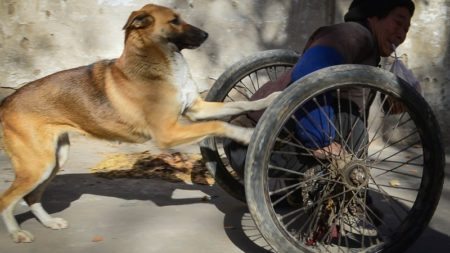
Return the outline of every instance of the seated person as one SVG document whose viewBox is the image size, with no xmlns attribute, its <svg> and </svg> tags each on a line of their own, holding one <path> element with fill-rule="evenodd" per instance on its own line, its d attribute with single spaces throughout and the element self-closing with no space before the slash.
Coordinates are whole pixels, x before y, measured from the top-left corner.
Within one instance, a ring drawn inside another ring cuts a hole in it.
<svg viewBox="0 0 450 253">
<path fill-rule="evenodd" d="M 277 81 L 267 83 L 253 95 L 252 100 L 262 98 L 275 91 L 283 90 L 286 86 L 315 71 L 330 66 L 342 64 L 360 64 L 374 66 L 379 66 L 380 57 L 386 57 L 392 54 L 395 48 L 404 42 L 410 25 L 410 21 L 414 11 L 414 3 L 410 0 L 354 0 L 351 4 L 347 13 L 344 18 L 345 22 L 320 28 L 314 32 L 307 42 L 302 54 L 298 61 L 292 70 Z M 301 144 L 315 157 L 319 159 L 325 159 L 330 155 L 341 155 L 345 152 L 336 134 L 336 130 L 342 133 L 351 134 L 355 142 L 350 148 L 353 153 L 358 152 L 366 141 L 366 132 L 364 124 L 360 119 L 360 112 L 365 109 L 362 105 L 363 94 L 361 90 L 350 89 L 341 93 L 342 98 L 350 100 L 348 104 L 352 110 L 342 112 L 338 116 L 334 107 L 334 94 L 330 93 L 323 94 L 317 98 L 318 103 L 309 101 L 295 113 L 296 123 L 294 127 L 295 135 Z M 246 147 L 227 140 L 224 144 L 225 151 L 230 159 L 231 166 L 237 171 L 243 171 L 245 163 Z M 249 113 L 248 117 L 257 122 L 261 113 Z M 343 119 L 348 123 L 343 125 L 330 123 L 338 118 Z M 341 125 L 342 129 L 336 129 L 337 125 Z"/>
</svg>

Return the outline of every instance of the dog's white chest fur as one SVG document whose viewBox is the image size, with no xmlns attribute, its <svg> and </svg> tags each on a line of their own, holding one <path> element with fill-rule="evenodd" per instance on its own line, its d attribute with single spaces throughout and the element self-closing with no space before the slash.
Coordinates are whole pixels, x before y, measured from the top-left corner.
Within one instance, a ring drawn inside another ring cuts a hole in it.
<svg viewBox="0 0 450 253">
<path fill-rule="evenodd" d="M 181 114 L 197 99 L 198 95 L 198 89 L 196 84 L 192 78 L 189 68 L 184 58 L 181 53 L 175 52 L 172 57 L 173 65 L 173 79 L 174 77 L 173 84 L 177 87 L 178 93 L 178 97 L 181 107 Z"/>
</svg>

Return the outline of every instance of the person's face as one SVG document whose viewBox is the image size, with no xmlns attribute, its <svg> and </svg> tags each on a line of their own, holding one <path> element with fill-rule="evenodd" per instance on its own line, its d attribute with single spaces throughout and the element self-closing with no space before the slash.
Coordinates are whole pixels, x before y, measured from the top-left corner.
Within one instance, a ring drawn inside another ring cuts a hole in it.
<svg viewBox="0 0 450 253">
<path fill-rule="evenodd" d="M 378 43 L 379 51 L 381 56 L 386 57 L 392 54 L 393 51 L 392 44 L 397 46 L 404 42 L 405 39 L 410 26 L 411 14 L 406 7 L 396 7 L 387 16 L 383 18 L 373 17 L 368 18 L 369 23 L 371 28 Z"/>
</svg>

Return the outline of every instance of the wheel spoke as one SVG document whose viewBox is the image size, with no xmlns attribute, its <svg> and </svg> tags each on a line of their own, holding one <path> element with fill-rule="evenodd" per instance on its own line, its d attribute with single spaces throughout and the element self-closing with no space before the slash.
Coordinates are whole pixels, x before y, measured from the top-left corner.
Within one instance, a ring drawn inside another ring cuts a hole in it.
<svg viewBox="0 0 450 253">
<path fill-rule="evenodd" d="M 392 169 L 384 169 L 386 168 L 370 165 L 371 168 L 374 169 L 386 172 L 386 173 L 389 172 L 394 174 L 406 176 L 418 179 L 421 179 L 421 177 L 416 175 L 409 174 L 404 172 L 396 171 Z M 400 166 L 406 165 L 410 165 L 407 163 L 402 163 L 403 164 Z M 395 167 L 397 168 L 401 167 L 399 166 Z M 378 177 L 379 175 L 375 176 Z"/>
<path fill-rule="evenodd" d="M 400 221 L 401 219 L 402 218 L 398 216 L 396 211 L 393 207 L 393 204 L 395 204 L 401 208 L 405 213 L 408 213 L 408 210 L 404 207 L 398 204 L 398 202 L 394 200 L 394 197 L 388 193 L 376 183 L 373 177 L 371 175 L 371 178 L 370 178 L 375 186 L 377 187 L 378 191 L 376 189 L 370 188 L 368 189 L 381 195 L 386 201 L 390 203 L 391 204 L 387 205 L 393 212 Z"/>
<path fill-rule="evenodd" d="M 419 156 L 411 158 L 410 160 L 406 161 L 406 163 L 404 163 L 392 168 L 393 169 L 389 169 L 382 173 L 377 175 L 378 176 L 374 176 L 376 177 L 374 178 L 382 176 L 390 172 L 396 172 L 396 170 L 403 167 L 407 164 L 408 164 L 409 161 L 413 161 L 423 156 L 421 155 L 419 155 Z M 375 163 L 376 165 L 380 163 Z M 399 174 L 401 173 L 399 172 L 398 172 Z"/>
</svg>

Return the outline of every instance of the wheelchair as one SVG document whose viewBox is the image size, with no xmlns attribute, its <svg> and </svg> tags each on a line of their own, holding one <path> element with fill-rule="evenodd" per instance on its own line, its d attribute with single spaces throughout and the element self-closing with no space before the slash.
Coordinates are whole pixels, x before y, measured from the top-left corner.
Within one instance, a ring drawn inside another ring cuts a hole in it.
<svg viewBox="0 0 450 253">
<path fill-rule="evenodd" d="M 208 169 L 214 177 L 217 184 L 233 197 L 247 203 L 251 215 L 259 231 L 276 252 L 401 252 L 414 242 L 427 226 L 438 204 L 443 185 L 445 161 L 445 155 L 437 120 L 425 99 L 405 81 L 391 73 L 379 68 L 361 65 L 338 65 L 316 71 L 294 82 L 284 89 L 276 101 L 256 118 L 250 114 L 228 119 L 232 123 L 256 127 L 249 146 L 243 146 L 223 138 L 211 137 L 201 142 L 201 152 Z M 247 57 L 233 65 L 223 73 L 213 85 L 206 97 L 206 101 L 225 101 L 252 100 L 255 94 L 269 82 L 279 79 L 293 67 L 300 55 L 290 50 L 268 50 Z M 323 97 L 330 94 L 333 98 L 329 105 L 334 109 L 334 114 L 327 118 L 327 136 L 340 145 L 343 151 L 339 154 L 326 154 L 321 158 L 314 154 L 315 148 L 305 144 L 298 137 L 299 125 L 298 112 L 303 110 L 308 103 L 323 106 Z"/>
</svg>

